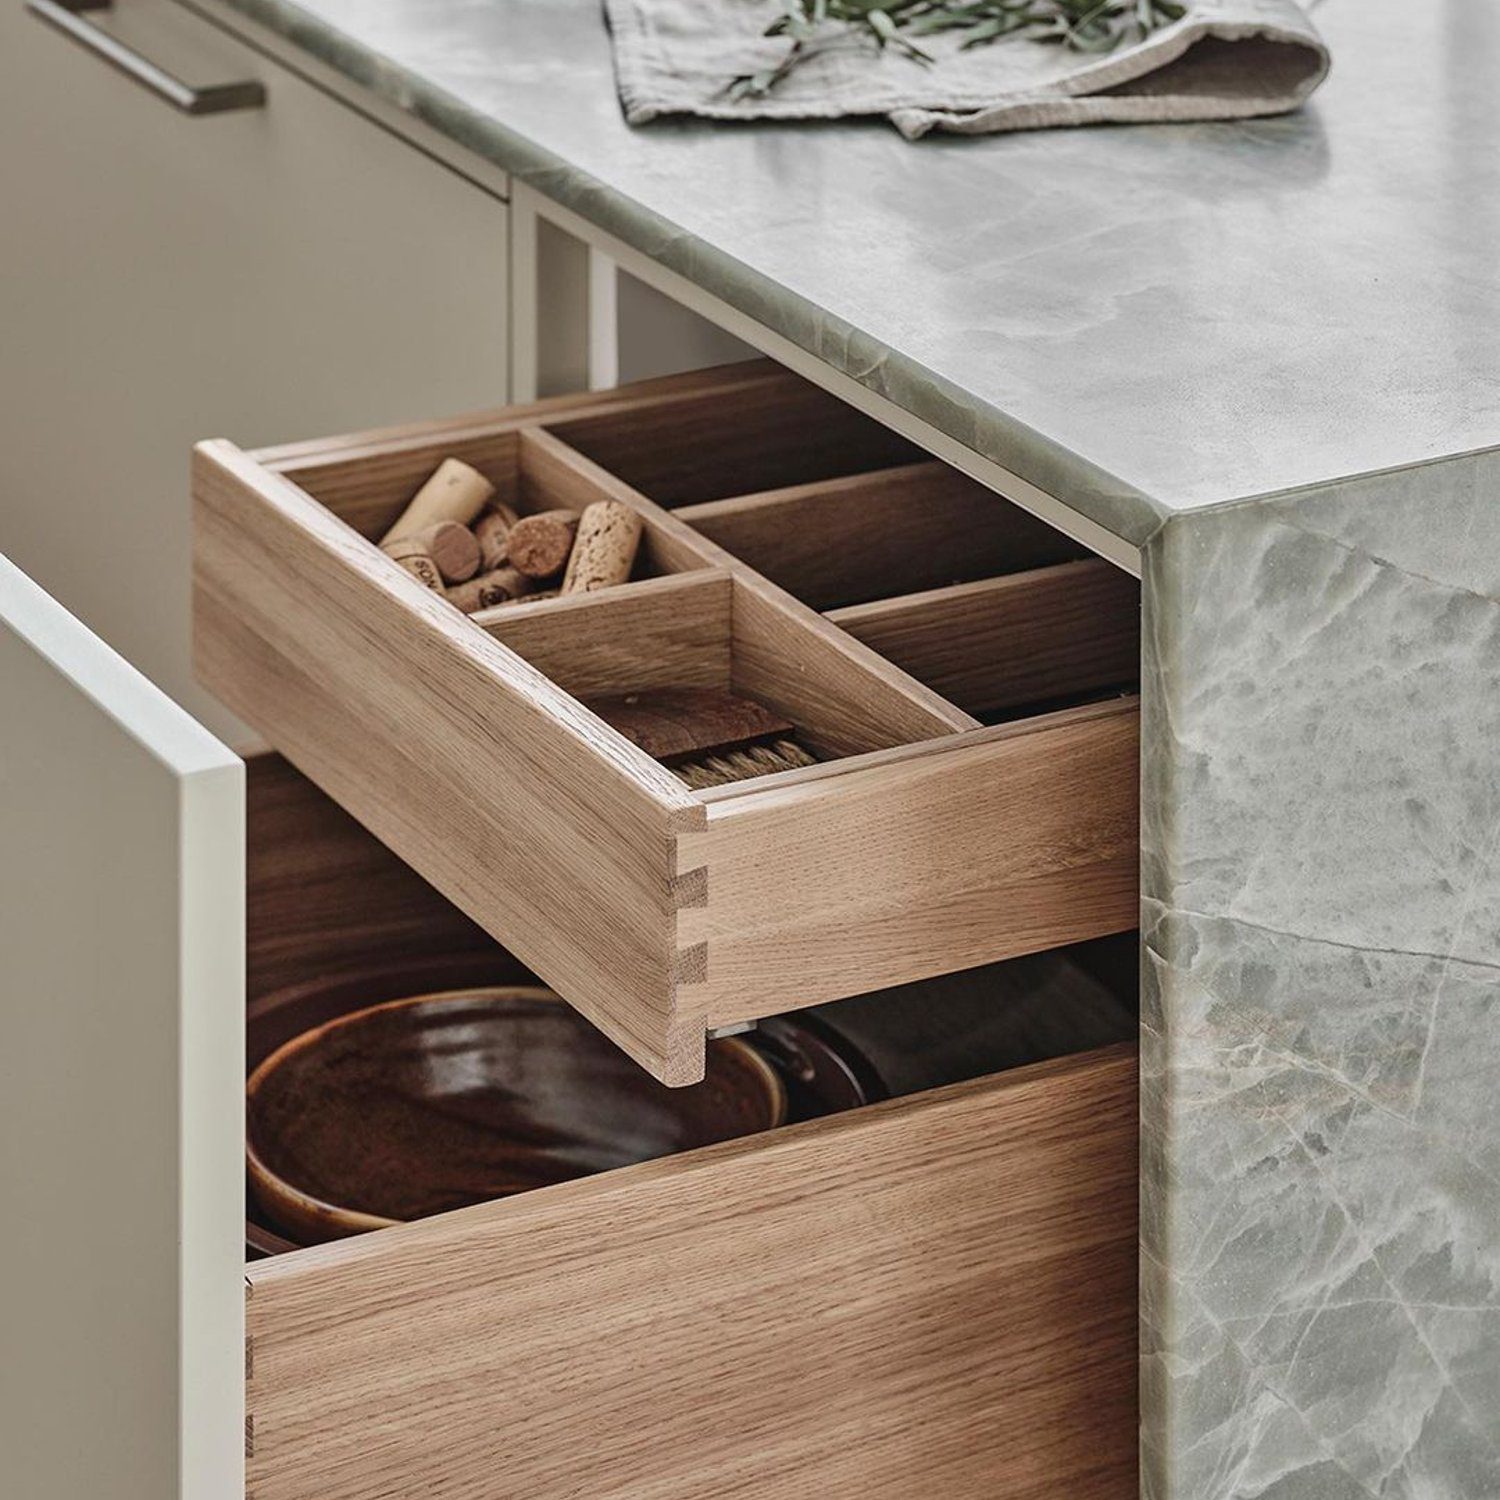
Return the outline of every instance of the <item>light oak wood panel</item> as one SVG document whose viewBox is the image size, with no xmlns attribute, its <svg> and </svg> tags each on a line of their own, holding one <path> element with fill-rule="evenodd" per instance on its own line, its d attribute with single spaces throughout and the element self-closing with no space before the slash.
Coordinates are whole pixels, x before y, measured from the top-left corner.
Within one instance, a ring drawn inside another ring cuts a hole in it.
<svg viewBox="0 0 1500 1500">
<path fill-rule="evenodd" d="M 550 494 L 613 498 L 645 513 L 658 563 L 672 571 L 712 566 L 730 573 L 736 581 L 734 689 L 765 702 L 813 733 L 809 742 L 824 756 L 841 756 L 921 741 L 976 726 L 977 721 L 805 606 L 729 552 L 710 541 L 548 431 L 527 433 L 528 462 L 542 475 Z"/>
<path fill-rule="evenodd" d="M 248 1267 L 250 1490 L 258 1500 L 373 1500 L 399 1492 L 446 1500 L 498 1494 L 536 1500 L 702 1500 L 706 1497 L 941 1496 L 943 1500 L 1124 1500 L 1135 1493 L 1136 1365 L 1136 1096 L 1134 1055 L 1115 1051 L 1072 1058 L 546 1190 Z"/>
<path fill-rule="evenodd" d="M 704 946 L 705 980 L 688 991 L 713 1024 L 749 1019 L 1130 928 L 1138 919 L 1138 703 L 1124 700 L 1046 716 L 893 755 L 787 773 L 704 796 L 709 826 L 678 840 L 679 871 L 707 869 L 706 902 L 681 914 L 680 941 Z"/>
<path fill-rule="evenodd" d="M 677 1010 L 676 903 L 671 870 L 673 833 L 702 821 L 703 811 L 677 781 L 538 672 L 374 549 L 301 491 L 225 443 L 200 447 L 195 464 L 195 622 L 198 673 L 228 704 L 427 879 L 563 993 L 630 1054 L 667 1082 L 692 1082 L 703 1073 L 703 1018 Z"/>
<path fill-rule="evenodd" d="M 261 754 L 246 760 L 246 988 L 249 999 L 341 969 L 390 963 L 435 953 L 498 952 L 490 937 L 279 755 Z"/>
<path fill-rule="evenodd" d="M 1082 549 L 1060 533 L 945 464 L 930 461 L 684 507 L 678 517 L 810 606 L 820 610 L 1041 566 L 1081 555 Z"/>
<path fill-rule="evenodd" d="M 616 407 L 550 424 L 558 437 L 657 503 L 670 507 L 915 461 L 922 455 L 915 445 L 783 368 L 762 360 L 703 373 L 703 390 L 668 403 L 632 411 Z"/>
<path fill-rule="evenodd" d="M 933 694 L 930 704 L 916 697 L 927 690 L 872 651 L 866 660 L 854 653 L 868 650 L 850 636 L 830 626 L 828 635 L 810 627 L 765 585 L 742 569 L 736 580 L 733 689 L 777 709 L 802 728 L 808 745 L 826 758 L 845 756 L 951 736 L 977 722 Z"/>
<path fill-rule="evenodd" d="M 733 582 L 727 571 L 705 570 L 636 582 L 587 594 L 497 607 L 474 616 L 475 621 L 573 695 L 580 697 L 680 686 L 728 689 L 731 683 Z"/>
<path fill-rule="evenodd" d="M 1139 673 L 1140 591 L 1138 582 L 1102 560 L 1088 559 L 829 611 L 827 618 L 969 712 L 977 714 L 1135 681 Z"/>
<path fill-rule="evenodd" d="M 650 381 L 614 391 L 571 394 L 438 421 L 404 425 L 257 450 L 259 460 L 291 478 L 367 537 L 383 531 L 418 487 L 446 456 L 458 457 L 487 475 L 509 503 L 523 510 L 545 509 L 548 503 L 530 503 L 518 458 L 518 434 L 544 421 L 570 417 L 609 419 L 628 426 L 639 423 L 659 432 L 671 429 L 678 408 L 748 401 L 754 406 L 796 399 L 787 392 L 802 382 L 766 360 Z"/>
</svg>

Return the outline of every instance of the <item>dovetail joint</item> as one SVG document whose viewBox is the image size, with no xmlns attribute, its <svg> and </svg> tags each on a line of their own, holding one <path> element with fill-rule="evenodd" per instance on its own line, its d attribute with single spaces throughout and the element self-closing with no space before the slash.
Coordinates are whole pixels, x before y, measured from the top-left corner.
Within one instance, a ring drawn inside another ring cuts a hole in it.
<svg viewBox="0 0 1500 1500">
<path fill-rule="evenodd" d="M 708 943 L 702 941 L 677 950 L 674 956 L 673 981 L 679 985 L 699 984 L 706 982 L 708 974 Z"/>
<path fill-rule="evenodd" d="M 673 877 L 671 881 L 671 893 L 676 910 L 705 907 L 708 903 L 708 867 L 701 866 Z"/>
</svg>

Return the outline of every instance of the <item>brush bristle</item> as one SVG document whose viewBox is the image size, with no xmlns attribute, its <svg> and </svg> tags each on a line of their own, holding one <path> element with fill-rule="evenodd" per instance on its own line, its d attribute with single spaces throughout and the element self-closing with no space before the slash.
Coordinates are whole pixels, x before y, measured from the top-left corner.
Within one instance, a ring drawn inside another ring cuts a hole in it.
<svg viewBox="0 0 1500 1500">
<path fill-rule="evenodd" d="M 692 789 L 705 789 L 779 772 L 817 764 L 817 759 L 793 740 L 781 739 L 771 744 L 752 746 L 673 767 L 677 775 Z"/>
</svg>

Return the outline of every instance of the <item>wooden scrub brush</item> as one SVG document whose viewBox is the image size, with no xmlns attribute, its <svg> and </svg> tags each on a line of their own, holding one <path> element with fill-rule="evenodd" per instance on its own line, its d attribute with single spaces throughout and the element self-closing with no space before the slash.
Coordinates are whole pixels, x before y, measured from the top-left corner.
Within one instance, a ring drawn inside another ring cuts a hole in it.
<svg viewBox="0 0 1500 1500">
<path fill-rule="evenodd" d="M 670 688 L 592 699 L 586 705 L 634 744 L 670 768 L 692 789 L 701 789 L 815 764 L 818 760 L 795 741 L 796 727 L 758 702 L 711 689 Z"/>
</svg>

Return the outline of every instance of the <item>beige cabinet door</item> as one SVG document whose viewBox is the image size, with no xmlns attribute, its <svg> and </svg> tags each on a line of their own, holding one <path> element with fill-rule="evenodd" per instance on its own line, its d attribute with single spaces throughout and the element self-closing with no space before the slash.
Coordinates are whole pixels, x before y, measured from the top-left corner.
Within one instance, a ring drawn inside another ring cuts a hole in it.
<svg viewBox="0 0 1500 1500">
<path fill-rule="evenodd" d="M 254 445 L 501 404 L 507 397 L 507 204 L 171 0 L 125 0 L 87 18 L 193 84 L 263 79 L 265 108 L 196 118 L 182 115 L 9 0 L 0 15 L 0 549 L 208 726 L 234 739 L 233 721 L 192 682 L 189 660 L 188 454 L 194 440 L 217 435 Z"/>
<path fill-rule="evenodd" d="M 243 1247 L 242 1242 L 243 764 L 3 558 L 0 557 L 0 1493 L 22 1500 L 240 1500 L 243 1490 Z"/>
</svg>

